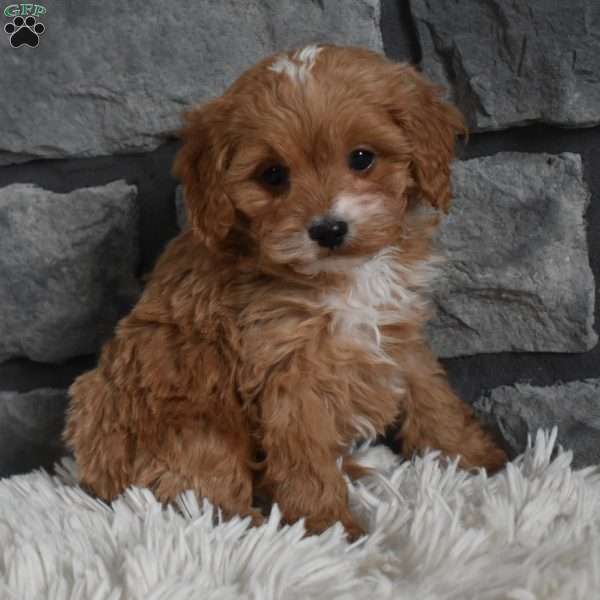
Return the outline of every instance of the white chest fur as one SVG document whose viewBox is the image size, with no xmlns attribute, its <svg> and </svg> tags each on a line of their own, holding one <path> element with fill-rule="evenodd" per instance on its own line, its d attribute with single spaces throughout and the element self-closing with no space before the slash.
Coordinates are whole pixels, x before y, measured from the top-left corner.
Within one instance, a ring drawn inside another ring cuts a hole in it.
<svg viewBox="0 0 600 600">
<path fill-rule="evenodd" d="M 423 292 L 428 286 L 435 273 L 435 269 L 431 261 L 417 263 L 409 266 L 403 265 L 400 250 L 387 247 L 367 262 L 349 269 L 351 283 L 346 289 L 334 292 L 328 292 L 323 298 L 323 304 L 330 311 L 333 333 L 350 338 L 385 360 L 384 341 L 381 330 L 383 326 L 412 320 L 417 311 L 421 311 L 426 302 Z"/>
</svg>

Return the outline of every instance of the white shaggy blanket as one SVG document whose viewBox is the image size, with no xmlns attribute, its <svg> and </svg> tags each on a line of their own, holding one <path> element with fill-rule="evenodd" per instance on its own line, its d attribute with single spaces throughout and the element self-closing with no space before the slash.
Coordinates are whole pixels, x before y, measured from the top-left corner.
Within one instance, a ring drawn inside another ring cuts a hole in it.
<svg viewBox="0 0 600 600">
<path fill-rule="evenodd" d="M 498 475 L 472 474 L 439 464 L 435 452 L 411 462 L 402 462 L 384 448 L 360 449 L 361 461 L 376 466 L 379 473 L 350 487 L 353 508 L 371 534 L 350 546 L 339 524 L 320 536 L 304 537 L 302 524 L 281 527 L 276 508 L 265 525 L 255 530 L 242 520 L 213 524 L 214 510 L 206 503 L 200 507 L 192 493 L 181 496 L 178 511 L 160 506 L 148 490 L 132 489 L 110 507 L 91 499 L 76 486 L 73 462 L 64 462 L 55 478 L 41 471 L 0 481 L 0 599 L 120 600 L 325 599 L 464 600 L 511 599 L 515 600 L 600 598 L 600 479 L 596 468 L 571 471 L 571 453 L 555 449 L 556 433 L 538 433 L 526 452 Z"/>
</svg>

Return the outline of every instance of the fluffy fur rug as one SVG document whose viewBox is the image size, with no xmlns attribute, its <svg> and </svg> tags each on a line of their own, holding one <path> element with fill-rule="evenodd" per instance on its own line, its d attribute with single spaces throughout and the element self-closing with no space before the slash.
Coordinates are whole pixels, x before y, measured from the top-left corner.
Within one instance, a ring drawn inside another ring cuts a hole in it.
<svg viewBox="0 0 600 600">
<path fill-rule="evenodd" d="M 556 432 L 539 434 L 526 452 L 495 477 L 458 471 L 454 465 L 444 467 L 434 453 L 412 462 L 401 462 L 384 448 L 358 449 L 362 462 L 377 467 L 377 474 L 351 487 L 352 504 L 371 534 L 350 546 L 338 525 L 319 537 L 303 538 L 303 524 L 282 528 L 275 508 L 266 526 L 253 530 L 241 519 L 219 524 L 210 505 L 199 506 L 192 493 L 181 496 L 178 510 L 161 508 L 148 490 L 132 489 L 110 507 L 91 499 L 76 486 L 74 464 L 64 461 L 53 478 L 43 471 L 0 481 L 0 599 L 164 600 L 169 599 L 368 599 L 421 600 L 510 599 L 514 600 L 600 598 L 600 476 L 595 468 L 571 471 L 571 453 L 555 449 Z"/>
</svg>

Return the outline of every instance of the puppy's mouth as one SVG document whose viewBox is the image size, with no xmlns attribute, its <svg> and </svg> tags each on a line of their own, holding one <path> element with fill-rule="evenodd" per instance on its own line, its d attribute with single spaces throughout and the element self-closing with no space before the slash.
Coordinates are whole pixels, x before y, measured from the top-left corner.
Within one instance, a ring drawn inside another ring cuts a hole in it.
<svg viewBox="0 0 600 600">
<path fill-rule="evenodd" d="M 266 256 L 275 264 L 284 265 L 300 274 L 312 276 L 322 273 L 341 273 L 360 266 L 373 258 L 373 257 L 381 248 L 368 246 L 362 243 L 351 224 L 341 239 L 328 239 L 326 235 L 322 236 L 321 243 L 313 238 L 318 234 L 310 235 L 307 229 L 298 231 L 294 234 L 276 238 L 278 242 L 271 246 Z M 336 236 L 335 232 L 331 235 Z"/>
<path fill-rule="evenodd" d="M 294 269 L 301 273 L 308 275 L 315 275 L 321 273 L 340 273 L 354 269 L 366 263 L 372 259 L 375 253 L 369 253 L 359 252 L 352 244 L 351 240 L 335 248 L 319 248 L 313 260 L 294 265 Z"/>
</svg>

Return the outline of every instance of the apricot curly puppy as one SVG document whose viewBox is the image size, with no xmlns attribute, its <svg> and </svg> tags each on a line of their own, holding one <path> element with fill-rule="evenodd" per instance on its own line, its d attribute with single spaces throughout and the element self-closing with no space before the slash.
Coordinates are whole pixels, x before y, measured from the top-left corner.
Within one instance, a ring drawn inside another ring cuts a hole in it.
<svg viewBox="0 0 600 600">
<path fill-rule="evenodd" d="M 305 516 L 309 532 L 320 532 L 341 520 L 352 538 L 362 533 L 351 513 L 340 460 L 356 438 L 373 437 L 398 421 L 405 455 L 430 447 L 461 457 L 462 466 L 498 469 L 507 458 L 475 420 L 470 409 L 452 392 L 442 369 L 427 347 L 421 330 L 429 315 L 426 291 L 434 270 L 429 243 L 439 217 L 432 207 L 446 211 L 451 197 L 449 178 L 455 135 L 465 129 L 459 111 L 440 100 L 437 90 L 412 68 L 363 49 L 313 46 L 268 58 L 243 75 L 222 97 L 189 113 L 174 171 L 183 180 L 190 226 L 171 242 L 161 257 L 137 306 L 119 324 L 114 337 L 104 348 L 97 368 L 79 377 L 71 388 L 71 404 L 65 436 L 81 468 L 82 483 L 108 501 L 132 484 L 150 487 L 166 502 L 188 488 L 220 505 L 226 515 L 257 514 L 252 507 L 254 493 L 269 494 L 290 523 Z M 342 469 L 353 475 L 361 470 L 346 457 Z"/>
</svg>

